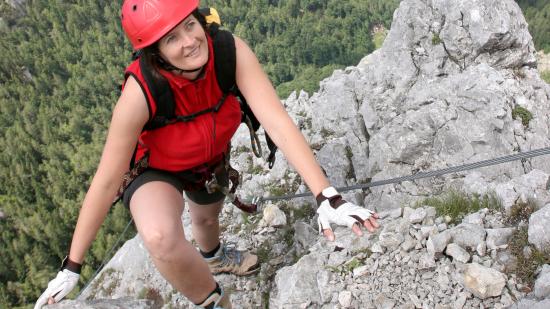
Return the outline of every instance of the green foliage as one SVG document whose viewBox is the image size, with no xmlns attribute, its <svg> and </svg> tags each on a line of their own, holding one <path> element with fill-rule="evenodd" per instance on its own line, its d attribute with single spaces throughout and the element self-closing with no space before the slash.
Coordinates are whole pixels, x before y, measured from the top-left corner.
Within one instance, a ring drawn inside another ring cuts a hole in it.
<svg viewBox="0 0 550 309">
<path fill-rule="evenodd" d="M 316 213 L 315 209 L 308 204 L 296 205 L 293 207 L 287 206 L 283 203 L 283 209 L 291 208 L 290 209 L 291 215 L 290 215 L 294 222 L 295 221 L 306 221 L 314 217 L 315 213 Z"/>
<path fill-rule="evenodd" d="M 271 251 L 271 247 L 272 245 L 266 240 L 257 248 L 255 253 L 258 257 L 260 264 L 264 264 L 269 262 L 272 257 Z"/>
<path fill-rule="evenodd" d="M 6 29 L 1 29 L 0 60 L 0 141 L 3 147 L 0 153 L 0 208 L 7 217 L 0 220 L 0 308 L 10 308 L 32 303 L 55 275 L 62 259 L 67 253 L 80 205 L 96 167 L 117 93 L 115 89 L 121 80 L 124 66 L 130 56 L 130 48 L 124 40 L 118 22 L 119 1 L 68 1 L 36 0 L 27 2 L 21 11 L 6 9 L 4 1 L 0 13 Z M 129 220 L 128 210 L 116 206 L 102 228 L 87 257 L 81 279 L 86 281 L 101 261 Z"/>
<path fill-rule="evenodd" d="M 365 256 L 359 257 L 356 256 L 351 258 L 351 259 L 340 265 L 330 265 L 326 266 L 326 269 L 332 272 L 337 273 L 341 275 L 344 275 L 353 272 L 354 269 L 364 265 L 364 260 L 366 260 L 370 254 Z"/>
<path fill-rule="evenodd" d="M 286 82 L 281 83 L 276 87 L 278 95 L 283 98 L 287 97 L 294 91 L 298 91 L 303 90 L 311 94 L 312 93 L 318 90 L 320 81 L 328 77 L 337 69 L 343 66 L 335 64 L 331 64 L 320 68 L 318 68 L 312 65 L 304 65 L 299 73 L 293 80 Z"/>
<path fill-rule="evenodd" d="M 550 51 L 550 3 L 546 0 L 515 0 L 520 6 L 522 10 L 529 27 L 529 31 L 531 34 L 537 50 L 545 50 L 548 54 Z"/>
<path fill-rule="evenodd" d="M 384 29 L 385 30 L 375 32 L 373 37 L 373 41 L 375 49 L 379 49 L 382 46 L 385 39 L 387 35 L 388 31 Z"/>
<path fill-rule="evenodd" d="M 545 71 L 541 72 L 541 77 L 546 83 L 550 84 L 550 71 Z"/>
<path fill-rule="evenodd" d="M 530 199 L 527 203 L 520 202 L 515 204 L 510 208 L 509 212 L 506 217 L 506 221 L 509 225 L 514 226 L 518 226 L 520 222 L 527 222 L 529 219 L 532 213 L 536 211 L 536 203 Z"/>
<path fill-rule="evenodd" d="M 464 193 L 453 191 L 451 191 L 439 197 L 431 197 L 419 202 L 414 206 L 418 207 L 425 206 L 430 206 L 435 208 L 438 216 L 447 216 L 451 219 L 450 223 L 453 224 L 459 223 L 465 215 L 476 212 L 484 208 L 496 210 L 501 209 L 501 204 L 498 198 L 493 194 L 481 196 L 474 195 L 470 196 Z"/>
<path fill-rule="evenodd" d="M 530 111 L 523 107 L 519 106 L 515 106 L 512 111 L 512 117 L 515 119 L 520 119 L 524 127 L 528 127 L 529 123 L 529 122 L 533 117 L 532 113 Z"/>
<path fill-rule="evenodd" d="M 514 232 L 510 239 L 508 244 L 512 254 L 515 258 L 515 267 L 506 272 L 516 274 L 517 278 L 523 283 L 533 288 L 536 277 L 536 270 L 546 264 L 550 264 L 550 252 L 542 252 L 537 250 L 535 246 L 529 243 L 528 238 L 528 226 L 523 226 Z M 526 252 L 530 252 L 530 254 L 526 254 Z"/>
<path fill-rule="evenodd" d="M 362 57 L 373 51 L 375 47 L 370 33 L 375 26 L 382 25 L 388 30 L 392 19 L 393 12 L 399 4 L 400 0 L 351 0 L 347 1 L 331 0 L 316 0 L 300 1 L 296 0 L 278 1 L 212 0 L 204 0 L 200 5 L 216 7 L 219 12 L 224 26 L 249 43 L 252 47 L 281 97 L 285 97 L 293 91 L 303 89 L 311 93 L 319 89 L 319 81 L 330 75 L 335 68 L 344 68 L 350 65 L 356 65 Z"/>
<path fill-rule="evenodd" d="M 438 45 L 442 43 L 442 41 L 438 33 L 434 33 L 432 37 L 432 45 Z"/>
</svg>

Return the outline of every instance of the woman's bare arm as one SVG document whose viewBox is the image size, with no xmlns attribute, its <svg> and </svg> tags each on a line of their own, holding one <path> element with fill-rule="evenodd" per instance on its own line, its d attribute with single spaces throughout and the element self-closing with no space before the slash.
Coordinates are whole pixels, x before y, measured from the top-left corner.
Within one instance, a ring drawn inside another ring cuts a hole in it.
<svg viewBox="0 0 550 309">
<path fill-rule="evenodd" d="M 70 259 L 81 264 L 87 251 L 95 237 L 109 210 L 117 190 L 121 183 L 123 174 L 128 170 L 130 160 L 143 127 L 149 117 L 147 104 L 143 92 L 134 78 L 130 77 L 127 81 L 124 89 L 114 109 L 108 134 L 99 165 L 82 205 L 72 240 L 70 252 Z"/>
<path fill-rule="evenodd" d="M 237 61 L 236 78 L 238 87 L 250 106 L 254 114 L 287 159 L 298 172 L 315 196 L 330 185 L 328 181 L 317 162 L 307 142 L 284 108 L 272 85 L 253 52 L 241 39 L 235 37 L 237 53 Z"/>
</svg>

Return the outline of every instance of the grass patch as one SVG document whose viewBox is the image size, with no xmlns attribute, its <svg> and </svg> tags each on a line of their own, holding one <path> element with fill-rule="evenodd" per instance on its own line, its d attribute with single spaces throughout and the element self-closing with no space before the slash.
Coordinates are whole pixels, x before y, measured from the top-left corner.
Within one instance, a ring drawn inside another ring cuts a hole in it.
<svg viewBox="0 0 550 309">
<path fill-rule="evenodd" d="M 538 268 L 545 264 L 550 264 L 550 252 L 542 252 L 536 249 L 536 247 L 528 242 L 528 227 L 523 227 L 514 232 L 509 242 L 509 248 L 512 254 L 517 260 L 515 270 L 513 272 L 522 283 L 527 285 L 532 289 L 536 278 L 535 272 Z M 530 247 L 531 254 L 528 256 L 524 256 L 524 248 Z"/>
<path fill-rule="evenodd" d="M 261 216 L 257 216 L 245 212 L 241 212 L 242 224 L 240 224 L 240 226 L 239 230 L 242 231 L 247 234 L 252 233 L 257 226 L 258 221 L 261 219 Z"/>
<path fill-rule="evenodd" d="M 533 117 L 532 113 L 528 110 L 520 106 L 516 106 L 512 111 L 512 117 L 515 119 L 520 119 L 524 127 L 528 127 L 529 123 L 529 122 Z"/>
<path fill-rule="evenodd" d="M 438 45 L 442 43 L 442 41 L 438 33 L 434 33 L 432 37 L 432 45 Z"/>
<path fill-rule="evenodd" d="M 371 256 L 372 255 L 372 251 L 367 247 L 366 248 L 362 248 L 358 250 L 354 251 L 352 251 L 352 254 L 356 255 L 360 258 L 365 259 Z"/>
<path fill-rule="evenodd" d="M 234 147 L 233 148 L 232 150 L 234 154 L 238 155 L 238 154 L 251 152 L 250 148 L 246 146 L 242 145 Z"/>
<path fill-rule="evenodd" d="M 387 35 L 387 30 L 383 30 L 385 31 L 378 31 L 374 33 L 373 38 L 373 42 L 375 46 L 375 49 L 380 49 L 378 48 L 382 47 L 384 41 Z"/>
<path fill-rule="evenodd" d="M 322 129 L 321 127 L 320 133 L 323 138 L 326 139 L 333 136 L 335 133 L 335 132 L 324 127 Z"/>
<path fill-rule="evenodd" d="M 298 221 L 306 219 L 306 220 L 309 219 L 313 218 L 316 212 L 315 209 L 308 204 L 303 204 L 298 207 L 293 208 L 291 209 L 292 217 L 294 221 Z M 288 207 L 283 207 L 286 208 L 290 208 Z"/>
<path fill-rule="evenodd" d="M 270 194 L 269 196 L 273 197 L 274 196 L 282 196 L 290 194 L 292 194 L 292 192 L 286 190 L 288 189 L 283 186 L 273 186 L 269 187 L 268 191 Z"/>
<path fill-rule="evenodd" d="M 353 258 L 346 262 L 340 265 L 332 266 L 330 265 L 326 266 L 326 269 L 332 272 L 337 273 L 341 275 L 345 275 L 345 274 L 353 272 L 354 269 L 363 265 L 363 259 L 360 259 L 356 257 L 353 257 Z"/>
<path fill-rule="evenodd" d="M 550 70 L 546 70 L 546 71 L 541 72 L 541 77 L 546 83 L 550 84 Z"/>
<path fill-rule="evenodd" d="M 456 224 L 461 222 L 465 215 L 476 212 L 482 209 L 486 208 L 494 210 L 498 210 L 502 208 L 500 201 L 495 194 L 489 194 L 481 196 L 477 195 L 468 195 L 464 193 L 455 191 L 451 191 L 439 197 L 431 197 L 417 203 L 414 207 L 416 208 L 424 206 L 430 206 L 435 208 L 438 216 L 447 216 L 451 218 L 450 224 Z"/>
<path fill-rule="evenodd" d="M 267 309 L 269 309 L 269 304 L 270 294 L 269 289 L 268 291 L 262 292 L 262 308 Z"/>
<path fill-rule="evenodd" d="M 138 299 L 141 299 L 152 300 L 154 304 L 153 303 L 153 308 L 157 308 L 161 309 L 164 304 L 164 300 L 160 293 L 157 289 L 151 288 L 144 288 L 139 292 L 138 297 Z"/>
<path fill-rule="evenodd" d="M 550 252 L 541 252 L 533 245 L 528 242 L 528 226 L 525 225 L 515 231 L 508 243 L 508 247 L 516 260 L 516 266 L 508 272 L 516 275 L 520 282 L 527 285 L 532 289 L 536 278 L 535 271 L 544 264 L 550 264 Z M 521 223 L 527 223 L 532 213 L 533 213 L 538 209 L 534 200 L 528 200 L 527 202 L 519 203 L 512 206 L 509 213 L 506 217 L 506 223 L 512 226 L 517 226 Z M 527 247 L 531 254 L 526 256 L 523 252 Z"/>
<path fill-rule="evenodd" d="M 282 233 L 281 238 L 285 243 L 288 248 L 292 247 L 294 243 L 294 237 L 295 233 L 294 229 L 292 225 L 287 225 L 282 229 Z"/>
<path fill-rule="evenodd" d="M 528 222 L 529 218 L 536 210 L 536 204 L 533 200 L 529 200 L 526 203 L 522 202 L 513 205 L 510 209 L 510 213 L 506 217 L 506 223 L 511 226 L 517 226 L 521 222 Z"/>
<path fill-rule="evenodd" d="M 269 262 L 271 255 L 271 244 L 267 241 L 269 240 L 265 240 L 256 250 L 256 254 L 261 265 L 262 264 Z"/>
<path fill-rule="evenodd" d="M 301 178 L 296 176 L 292 176 L 287 173 L 282 178 L 280 183 L 273 184 L 268 187 L 268 191 L 270 194 L 270 196 L 282 196 L 295 193 L 299 187 L 301 183 Z"/>
<path fill-rule="evenodd" d="M 119 279 L 118 281 L 112 278 L 110 279 L 113 280 L 107 288 L 101 287 L 104 283 L 108 278 L 108 277 L 117 272 L 114 268 L 108 268 L 103 271 L 99 277 L 93 284 L 91 288 L 93 292 L 90 294 L 94 294 L 93 295 L 97 294 L 101 291 L 107 293 L 107 295 L 111 295 L 118 284 Z"/>
<path fill-rule="evenodd" d="M 264 172 L 264 171 L 263 167 L 259 165 L 255 165 L 252 163 L 251 163 L 247 172 L 250 174 L 257 175 L 263 174 Z"/>
</svg>

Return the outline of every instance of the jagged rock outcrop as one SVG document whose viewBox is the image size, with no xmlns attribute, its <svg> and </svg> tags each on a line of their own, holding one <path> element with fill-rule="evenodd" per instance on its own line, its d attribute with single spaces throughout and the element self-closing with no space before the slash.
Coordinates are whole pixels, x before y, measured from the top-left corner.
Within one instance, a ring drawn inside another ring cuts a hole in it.
<svg viewBox="0 0 550 309">
<path fill-rule="evenodd" d="M 533 244 L 537 249 L 542 250 L 550 247 L 550 225 L 548 224 L 550 221 L 550 204 L 546 205 L 546 206 L 532 214 L 529 220 L 529 231 L 528 229 L 529 242 Z"/>
<path fill-rule="evenodd" d="M 549 86 L 541 80 L 535 67 L 534 48 L 524 19 L 518 6 L 512 1 L 502 1 L 497 4 L 492 1 L 403 1 L 394 15 L 394 22 L 382 48 L 365 58 L 357 67 L 338 72 L 322 83 L 321 91 L 310 98 L 314 107 L 313 127 L 316 132 L 335 131 L 332 138 L 324 145 L 342 144 L 354 150 L 347 168 L 360 181 L 367 179 L 378 180 L 498 157 L 507 154 L 550 146 L 548 109 L 550 93 Z M 450 187 L 461 188 L 464 175 L 450 175 L 434 179 L 373 188 L 364 203 L 381 208 L 396 207 Z M 536 168 L 548 171 L 550 164 L 545 158 L 537 158 L 524 162 L 517 162 L 478 170 L 487 182 L 503 182 Z M 532 114 L 533 118 L 526 126 L 512 116 L 519 106 Z M 334 126 L 333 117 L 347 120 L 347 125 Z M 325 137 L 317 133 L 311 139 L 320 143 Z M 335 109 L 329 102 L 336 102 L 340 108 Z"/>
<path fill-rule="evenodd" d="M 545 156 L 455 174 L 372 188 L 368 191 L 345 193 L 346 198 L 380 211 L 382 227 L 377 233 L 358 237 L 345 228 L 336 228 L 337 241 L 329 244 L 317 234 L 310 198 L 268 206 L 268 216 L 245 216 L 229 205 L 223 210 L 224 241 L 235 243 L 237 247 L 256 250 L 263 264 L 259 274 L 252 277 L 218 276 L 217 280 L 232 291 L 232 302 L 236 308 L 253 308 L 268 303 L 271 308 L 481 308 L 545 308 L 550 301 L 548 266 L 539 269 L 533 292 L 510 271 L 517 267 L 509 243 L 519 230 L 528 228 L 530 244 L 522 249 L 527 257 L 532 250 L 550 250 L 546 231 L 550 225 L 548 216 L 550 160 Z M 391 29 L 382 48 L 364 58 L 358 66 L 337 71 L 321 83 L 321 90 L 310 97 L 305 93 L 293 94 L 285 102 L 287 109 L 315 150 L 317 157 L 336 187 L 372 180 L 379 180 L 468 163 L 550 146 L 550 87 L 541 80 L 537 72 L 534 47 L 521 11 L 513 0 L 403 0 L 395 13 Z M 125 244 L 99 275 L 80 296 L 81 300 L 131 297 L 151 300 L 153 307 L 193 308 L 182 295 L 172 290 L 154 269 L 140 239 L 136 237 Z M 253 158 L 243 149 L 248 143 L 247 130 L 241 130 L 234 140 L 233 161 L 238 169 L 246 172 L 240 195 L 249 196 L 305 191 L 305 186 L 279 154 L 274 168 L 268 174 L 264 159 Z M 437 215 L 434 208 L 420 205 L 424 198 L 438 195 L 451 189 L 478 194 L 494 193 L 502 201 L 503 211 L 481 209 L 453 225 L 446 217 Z M 506 219 L 519 202 L 535 204 L 537 208 L 530 220 L 511 223 Z M 186 235 L 193 238 L 185 215 Z M 520 119 L 518 109 L 533 117 Z"/>
</svg>

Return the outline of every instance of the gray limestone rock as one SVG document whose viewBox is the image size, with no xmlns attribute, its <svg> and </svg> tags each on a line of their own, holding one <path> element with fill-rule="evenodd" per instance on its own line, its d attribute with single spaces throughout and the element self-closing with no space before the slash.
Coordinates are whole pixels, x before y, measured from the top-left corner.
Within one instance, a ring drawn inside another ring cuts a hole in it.
<svg viewBox="0 0 550 309">
<path fill-rule="evenodd" d="M 390 298 L 387 297 L 383 294 L 381 294 L 377 296 L 374 301 L 374 304 L 376 308 L 387 309 L 391 309 L 395 307 L 396 302 Z"/>
<path fill-rule="evenodd" d="M 485 230 L 487 234 L 486 240 L 487 248 L 490 249 L 496 249 L 501 246 L 507 244 L 509 239 L 516 229 L 514 228 L 499 228 L 497 229 L 487 229 Z"/>
<path fill-rule="evenodd" d="M 293 224 L 294 230 L 294 237 L 295 243 L 299 245 L 304 248 L 308 248 L 317 238 L 318 234 L 317 230 L 313 229 L 310 225 L 300 221 L 298 221 Z"/>
<path fill-rule="evenodd" d="M 422 255 L 419 261 L 419 269 L 424 270 L 432 270 L 436 268 L 436 263 L 433 256 L 429 254 L 426 254 Z"/>
<path fill-rule="evenodd" d="M 547 223 L 550 222 L 550 204 L 547 204 L 546 206 L 532 214 L 529 220 L 528 238 L 530 243 L 534 245 L 538 250 L 542 251 L 546 251 L 550 250 L 550 224 Z"/>
<path fill-rule="evenodd" d="M 550 265 L 545 265 L 539 276 L 535 282 L 534 289 L 534 293 L 537 298 L 540 299 L 550 298 Z"/>
<path fill-rule="evenodd" d="M 464 286 L 466 289 L 480 299 L 485 299 L 489 297 L 493 297 L 500 296 L 505 285 L 506 284 L 505 277 L 502 273 L 490 268 L 485 267 L 475 263 L 466 264 L 466 268 L 463 274 Z"/>
<path fill-rule="evenodd" d="M 427 215 L 427 213 L 425 209 L 423 208 L 417 208 L 419 209 L 415 209 L 410 215 L 408 219 L 411 224 L 420 223 L 422 222 Z"/>
<path fill-rule="evenodd" d="M 449 230 L 453 241 L 455 243 L 463 248 L 471 250 L 475 250 L 479 244 L 485 241 L 486 233 L 483 227 L 476 225 L 468 223 L 463 223 Z"/>
<path fill-rule="evenodd" d="M 510 309 L 545 309 L 550 308 L 550 299 L 547 299 L 540 301 L 529 299 L 524 299 L 517 301 L 519 302 L 515 304 L 511 306 L 510 305 Z"/>
<path fill-rule="evenodd" d="M 462 221 L 463 223 L 467 223 L 476 225 L 483 226 L 483 220 L 484 216 L 482 213 L 478 212 L 465 216 L 463 220 Z"/>
<path fill-rule="evenodd" d="M 327 261 L 327 254 L 318 253 L 316 254 L 310 254 L 303 257 L 293 266 L 285 267 L 278 271 L 275 279 L 276 289 L 270 298 L 270 307 L 277 308 L 288 306 L 298 305 L 310 300 L 318 303 L 321 298 L 320 292 L 321 286 L 318 286 L 318 271 L 324 269 L 325 262 Z M 312 271 L 313 267 L 317 271 Z"/>
<path fill-rule="evenodd" d="M 454 243 L 449 243 L 451 244 L 448 244 L 445 251 L 446 255 L 450 256 L 455 260 L 463 263 L 467 263 L 470 259 L 470 254 L 465 250 L 458 245 Z"/>
<path fill-rule="evenodd" d="M 351 306 L 352 300 L 352 293 L 349 291 L 341 291 L 338 295 L 338 303 L 344 308 L 348 308 Z"/>
<path fill-rule="evenodd" d="M 263 210 L 263 217 L 262 219 L 264 224 L 268 226 L 278 227 L 286 225 L 287 221 L 286 214 L 275 205 L 267 205 Z"/>
<path fill-rule="evenodd" d="M 430 236 L 427 241 L 426 246 L 428 253 L 432 255 L 433 256 L 440 256 L 444 251 L 447 245 L 451 242 L 452 238 L 452 237 L 451 233 L 447 231 Z"/>
</svg>

